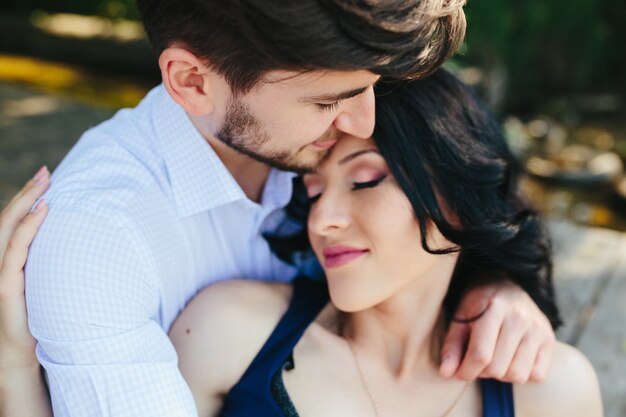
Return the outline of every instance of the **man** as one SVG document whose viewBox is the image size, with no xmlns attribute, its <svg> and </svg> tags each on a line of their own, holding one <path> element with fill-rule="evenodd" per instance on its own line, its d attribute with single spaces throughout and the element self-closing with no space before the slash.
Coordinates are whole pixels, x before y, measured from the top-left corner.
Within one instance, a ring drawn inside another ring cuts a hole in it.
<svg viewBox="0 0 626 417">
<path fill-rule="evenodd" d="M 365 138 L 372 134 L 374 119 L 373 85 L 382 77 L 408 78 L 426 75 L 454 52 L 462 40 L 465 24 L 460 1 L 390 1 L 378 3 L 340 0 L 232 1 L 138 0 L 138 6 L 149 37 L 159 53 L 163 84 L 154 90 L 133 110 L 121 110 L 114 118 L 87 132 L 59 166 L 46 198 L 51 209 L 32 246 L 26 271 L 26 293 L 30 329 L 37 340 L 37 356 L 47 373 L 55 416 L 196 416 L 194 401 L 178 370 L 176 354 L 166 334 L 173 320 L 196 291 L 217 280 L 236 278 L 289 280 L 297 271 L 272 255 L 261 233 L 270 229 L 290 198 L 293 172 L 312 169 L 344 134 Z M 484 288 L 467 296 L 457 316 L 470 317 L 488 307 L 489 316 L 471 325 L 453 325 L 444 348 L 442 374 L 471 378 L 484 374 L 520 380 L 528 377 L 536 361 L 543 370 L 553 336 L 539 312 L 519 288 Z M 19 268 L 10 265 L 6 276 L 19 276 Z M 461 365 L 463 343 L 469 339 L 469 350 Z M 524 315 L 523 326 L 513 326 Z M 12 221 L 7 229 L 18 231 Z"/>
</svg>

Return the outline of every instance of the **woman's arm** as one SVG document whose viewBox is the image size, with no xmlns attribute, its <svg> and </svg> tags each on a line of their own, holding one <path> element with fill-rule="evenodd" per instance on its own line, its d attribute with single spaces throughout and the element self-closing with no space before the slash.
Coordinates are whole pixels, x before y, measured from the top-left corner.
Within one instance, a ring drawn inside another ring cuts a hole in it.
<svg viewBox="0 0 626 417">
<path fill-rule="evenodd" d="M 546 378 L 542 383 L 530 383 L 514 386 L 515 417 L 533 417 L 556 416 L 579 417 L 603 417 L 603 409 L 600 390 L 596 374 L 592 366 L 584 355 L 574 347 L 557 342 L 554 352 L 554 359 Z"/>
<path fill-rule="evenodd" d="M 48 392 L 45 385 L 41 372 L 39 363 L 35 359 L 35 363 L 31 367 L 7 368 L 0 368 L 0 416 L 5 417 L 23 416 L 34 417 L 52 417 L 52 411 Z"/>
<path fill-rule="evenodd" d="M 47 206 L 43 201 L 30 213 L 30 209 L 37 199 L 42 196 L 49 184 L 49 172 L 43 167 L 34 178 L 28 182 L 0 214 L 0 417 L 27 416 L 40 417 L 53 416 L 48 394 L 35 353 L 36 342 L 28 330 L 24 294 L 24 267 L 29 246 L 43 221 L 47 212 Z"/>
</svg>

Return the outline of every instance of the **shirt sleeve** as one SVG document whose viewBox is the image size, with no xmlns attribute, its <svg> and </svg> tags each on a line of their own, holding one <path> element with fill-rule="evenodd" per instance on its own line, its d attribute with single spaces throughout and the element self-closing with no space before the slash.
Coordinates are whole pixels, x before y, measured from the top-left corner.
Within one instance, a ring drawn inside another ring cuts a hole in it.
<svg viewBox="0 0 626 417">
<path fill-rule="evenodd" d="M 31 247 L 26 270 L 26 295 L 30 330 L 38 341 L 37 356 L 47 372 L 54 413 L 58 417 L 182 416 L 196 417 L 197 413 L 191 392 L 178 370 L 176 352 L 167 335 L 158 323 L 160 286 L 141 242 L 122 226 L 104 216 L 71 208 L 53 207 Z"/>
</svg>

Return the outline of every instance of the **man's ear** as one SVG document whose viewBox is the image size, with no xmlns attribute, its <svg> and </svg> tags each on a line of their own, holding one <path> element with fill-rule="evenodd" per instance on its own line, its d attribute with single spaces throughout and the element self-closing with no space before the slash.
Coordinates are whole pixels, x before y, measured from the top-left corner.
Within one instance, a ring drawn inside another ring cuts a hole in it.
<svg viewBox="0 0 626 417">
<path fill-rule="evenodd" d="M 159 64 L 165 87 L 172 98 L 191 115 L 199 116 L 211 113 L 215 107 L 214 89 L 212 88 L 213 72 L 206 63 L 190 51 L 179 46 L 173 46 L 165 49 L 159 57 Z"/>
</svg>

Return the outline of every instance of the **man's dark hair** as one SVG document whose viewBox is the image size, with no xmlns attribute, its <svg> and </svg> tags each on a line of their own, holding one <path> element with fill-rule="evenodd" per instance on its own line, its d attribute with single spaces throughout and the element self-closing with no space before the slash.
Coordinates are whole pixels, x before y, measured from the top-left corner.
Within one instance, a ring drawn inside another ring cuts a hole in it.
<svg viewBox="0 0 626 417">
<path fill-rule="evenodd" d="M 367 70 L 387 77 L 409 79 L 422 77 L 434 70 L 457 50 L 463 39 L 465 31 L 465 18 L 462 8 L 464 0 L 136 0 L 147 33 L 153 45 L 159 53 L 178 40 L 226 78 L 235 93 L 246 93 L 258 83 L 267 71 L 279 69 L 300 71 L 323 70 Z"/>
</svg>

